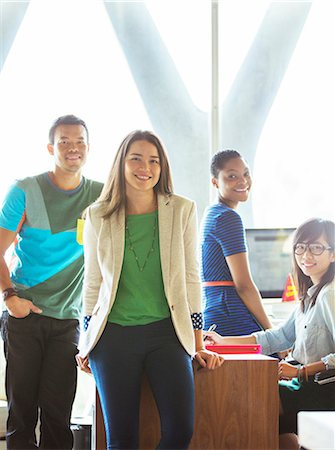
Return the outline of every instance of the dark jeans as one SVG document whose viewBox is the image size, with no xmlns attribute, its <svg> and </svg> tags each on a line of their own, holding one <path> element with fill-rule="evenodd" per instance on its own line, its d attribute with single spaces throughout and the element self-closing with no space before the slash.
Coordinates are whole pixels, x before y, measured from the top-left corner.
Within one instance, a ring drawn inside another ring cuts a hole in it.
<svg viewBox="0 0 335 450">
<path fill-rule="evenodd" d="M 72 406 L 75 394 L 77 373 L 75 357 L 79 332 L 79 325 L 77 320 L 59 320 L 31 313 L 27 318 L 19 319 L 11 317 L 8 312 L 4 312 L 1 319 L 1 328 L 7 365 L 6 370 L 6 390 L 9 412 L 7 424 L 7 448 L 25 450 L 38 448 L 47 449 L 72 449 L 73 437 L 70 428 L 70 419 Z M 35 432 L 39 408 L 41 425 L 40 432 L 40 443 L 37 445 Z"/>
<path fill-rule="evenodd" d="M 194 421 L 194 383 L 191 359 L 179 342 L 170 319 L 166 319 L 147 325 L 125 327 L 115 324 L 108 323 L 98 343 L 89 356 L 90 364 L 97 386 L 101 402 L 106 431 L 108 449 L 137 449 L 139 445 L 139 411 L 141 380 L 144 371 L 147 376 L 159 411 L 161 423 L 161 439 L 157 449 L 187 449 L 192 436 Z"/>
</svg>

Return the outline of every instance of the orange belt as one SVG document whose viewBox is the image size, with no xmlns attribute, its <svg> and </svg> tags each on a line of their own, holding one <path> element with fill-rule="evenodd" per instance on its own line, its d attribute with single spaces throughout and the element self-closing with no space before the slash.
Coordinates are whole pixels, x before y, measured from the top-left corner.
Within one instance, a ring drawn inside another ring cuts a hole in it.
<svg viewBox="0 0 335 450">
<path fill-rule="evenodd" d="M 234 282 L 232 281 L 206 281 L 201 283 L 203 287 L 218 286 L 235 286 Z"/>
</svg>

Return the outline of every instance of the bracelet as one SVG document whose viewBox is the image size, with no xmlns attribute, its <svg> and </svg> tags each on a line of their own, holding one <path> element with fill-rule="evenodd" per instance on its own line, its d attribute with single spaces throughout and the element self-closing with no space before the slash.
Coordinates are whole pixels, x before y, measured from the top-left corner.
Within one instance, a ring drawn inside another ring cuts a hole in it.
<svg viewBox="0 0 335 450">
<path fill-rule="evenodd" d="M 303 381 L 301 379 L 301 369 L 300 365 L 297 369 L 297 378 L 299 382 Z"/>
<path fill-rule="evenodd" d="M 321 360 L 324 364 L 325 366 L 325 370 L 329 370 L 330 369 L 329 366 L 329 360 L 327 356 L 326 357 L 322 357 Z"/>
<path fill-rule="evenodd" d="M 17 296 L 18 291 L 14 288 L 12 287 L 11 287 L 4 289 L 2 292 L 2 297 L 4 302 L 9 298 L 13 296 Z"/>
<path fill-rule="evenodd" d="M 298 373 L 297 371 L 298 376 L 298 380 L 299 382 L 303 381 L 304 378 L 305 380 L 307 383 L 308 381 L 308 375 L 307 366 L 303 365 L 298 368 Z M 302 369 L 303 371 L 304 369 L 304 377 L 303 379 L 301 376 Z"/>
<path fill-rule="evenodd" d="M 305 372 L 305 379 L 307 383 L 308 381 L 308 375 L 307 366 L 304 366 Z"/>
</svg>

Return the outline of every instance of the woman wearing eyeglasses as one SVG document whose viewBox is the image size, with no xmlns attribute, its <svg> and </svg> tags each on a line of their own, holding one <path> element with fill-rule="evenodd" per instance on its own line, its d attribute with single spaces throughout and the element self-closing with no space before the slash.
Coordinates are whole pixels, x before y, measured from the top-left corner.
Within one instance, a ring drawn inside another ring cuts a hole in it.
<svg viewBox="0 0 335 450">
<path fill-rule="evenodd" d="M 297 430 L 297 415 L 298 411 L 319 410 L 335 410 L 335 382 L 320 385 L 314 381 L 314 374 L 330 369 L 335 369 L 335 284 L 334 280 L 335 270 L 335 225 L 331 220 L 315 219 L 310 219 L 300 226 L 295 233 L 293 246 L 294 258 L 294 272 L 299 292 L 300 303 L 285 323 L 279 328 L 257 332 L 247 336 L 233 337 L 223 337 L 214 332 L 205 332 L 209 342 L 217 344 L 261 344 L 263 353 L 270 354 L 292 348 L 292 355 L 298 365 L 293 365 L 283 361 L 279 363 L 280 395 L 282 409 L 280 419 L 280 448 L 298 449 Z"/>
</svg>

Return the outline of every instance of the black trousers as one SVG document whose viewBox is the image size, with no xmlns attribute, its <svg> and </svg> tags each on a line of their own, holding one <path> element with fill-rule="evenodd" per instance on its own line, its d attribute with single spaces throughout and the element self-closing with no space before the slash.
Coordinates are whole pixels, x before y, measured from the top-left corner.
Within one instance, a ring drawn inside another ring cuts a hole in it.
<svg viewBox="0 0 335 450">
<path fill-rule="evenodd" d="M 1 319 L 1 328 L 7 365 L 6 370 L 6 390 L 9 412 L 7 424 L 7 449 L 15 449 L 26 450 L 38 448 L 44 449 L 71 450 L 73 445 L 73 437 L 70 426 L 71 411 L 76 389 L 77 373 L 75 358 L 79 333 L 79 324 L 77 320 L 60 320 L 31 313 L 27 318 L 19 319 L 10 316 L 7 312 L 3 312 Z M 39 413 L 40 415 L 40 440 L 37 444 L 35 431 Z"/>
</svg>

